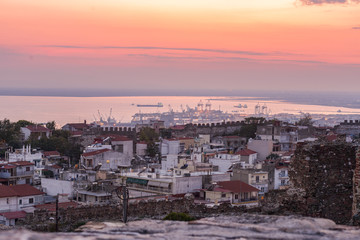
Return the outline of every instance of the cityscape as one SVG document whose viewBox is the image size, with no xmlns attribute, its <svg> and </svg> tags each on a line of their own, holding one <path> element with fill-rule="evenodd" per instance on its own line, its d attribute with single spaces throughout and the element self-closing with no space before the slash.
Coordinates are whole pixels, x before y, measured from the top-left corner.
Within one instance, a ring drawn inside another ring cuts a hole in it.
<svg viewBox="0 0 360 240">
<path fill-rule="evenodd" d="M 82 0 L 77 2 L 5 0 L 0 4 L 3 13 L 0 19 L 0 239 L 254 239 L 360 239 L 360 102 L 359 65 L 360 43 L 359 1 L 341 0 L 217 1 L 143 1 L 102 1 Z"/>
</svg>

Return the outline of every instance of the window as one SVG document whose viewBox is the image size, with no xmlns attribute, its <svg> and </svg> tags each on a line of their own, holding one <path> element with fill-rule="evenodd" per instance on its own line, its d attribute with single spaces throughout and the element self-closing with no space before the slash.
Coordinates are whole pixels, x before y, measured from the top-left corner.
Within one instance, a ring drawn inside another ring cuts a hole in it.
<svg viewBox="0 0 360 240">
<path fill-rule="evenodd" d="M 32 198 L 30 198 L 29 201 L 30 205 L 32 203 L 34 203 L 34 199 Z"/>
<path fill-rule="evenodd" d="M 256 176 L 256 182 L 259 182 L 259 176 Z"/>
<path fill-rule="evenodd" d="M 237 199 L 238 199 L 238 194 L 235 194 L 234 198 Z"/>
<path fill-rule="evenodd" d="M 7 198 L 7 204 L 9 204 L 9 198 Z"/>
<path fill-rule="evenodd" d="M 30 167 L 26 167 L 26 171 L 30 171 Z"/>
<path fill-rule="evenodd" d="M 265 188 L 263 187 L 262 186 L 260 191 L 262 192 L 265 192 Z"/>
<path fill-rule="evenodd" d="M 22 205 L 22 199 L 19 200 L 19 205 Z"/>
<path fill-rule="evenodd" d="M 118 145 L 117 146 L 117 151 L 121 153 L 125 152 L 124 151 L 124 145 L 122 144 Z"/>
<path fill-rule="evenodd" d="M 30 179 L 26 179 L 26 184 L 30 184 Z"/>
<path fill-rule="evenodd" d="M 223 192 L 221 195 L 222 198 L 225 198 L 226 196 L 225 192 L 224 194 Z"/>
</svg>

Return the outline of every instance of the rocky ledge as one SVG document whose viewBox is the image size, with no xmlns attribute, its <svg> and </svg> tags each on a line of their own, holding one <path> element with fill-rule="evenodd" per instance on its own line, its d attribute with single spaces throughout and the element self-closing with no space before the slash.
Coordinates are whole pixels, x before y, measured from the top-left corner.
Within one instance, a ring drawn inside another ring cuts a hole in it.
<svg viewBox="0 0 360 240">
<path fill-rule="evenodd" d="M 358 240 L 360 237 L 360 228 L 340 225 L 336 225 L 333 221 L 327 219 L 292 216 L 280 216 L 248 214 L 244 214 L 240 216 L 222 216 L 206 218 L 190 222 L 165 221 L 147 219 L 130 222 L 126 224 L 119 222 L 90 222 L 82 226 L 72 233 L 45 233 L 33 232 L 26 230 L 14 230 L 1 232 L 0 236 L 0 240 L 47 239 L 57 240 L 64 239 L 84 240 L 107 239 L 193 239 L 291 239 L 354 239 Z"/>
</svg>

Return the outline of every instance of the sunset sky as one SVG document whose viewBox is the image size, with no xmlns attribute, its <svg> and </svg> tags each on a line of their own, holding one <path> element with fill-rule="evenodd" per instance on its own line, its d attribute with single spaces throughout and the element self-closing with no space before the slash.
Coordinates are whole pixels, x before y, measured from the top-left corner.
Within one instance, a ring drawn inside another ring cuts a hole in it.
<svg viewBox="0 0 360 240">
<path fill-rule="evenodd" d="M 78 0 L 74 1 L 46 0 L 0 0 L 0 78 L 1 88 L 35 88 L 141 90 L 147 91 L 177 89 L 181 95 L 188 89 L 215 90 L 233 92 L 246 89 L 277 90 L 360 91 L 360 1 L 334 0 L 198 0 L 194 1 L 186 0 Z"/>
</svg>

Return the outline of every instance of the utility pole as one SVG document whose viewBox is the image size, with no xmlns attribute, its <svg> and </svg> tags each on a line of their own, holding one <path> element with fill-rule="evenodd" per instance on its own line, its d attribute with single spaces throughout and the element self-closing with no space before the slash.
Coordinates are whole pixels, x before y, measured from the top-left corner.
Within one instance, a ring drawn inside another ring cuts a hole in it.
<svg viewBox="0 0 360 240">
<path fill-rule="evenodd" d="M 128 206 L 129 192 L 126 186 L 126 183 L 124 184 L 116 190 L 116 193 L 122 202 L 123 206 L 123 222 L 126 223 L 127 221 L 127 212 Z"/>
<path fill-rule="evenodd" d="M 122 192 L 123 196 L 123 220 L 125 224 L 127 221 L 127 211 L 128 205 L 129 193 L 127 188 L 125 184 L 123 187 L 123 194 Z"/>
<path fill-rule="evenodd" d="M 55 229 L 56 227 L 55 231 L 58 232 L 58 219 L 59 221 L 58 212 L 58 204 L 59 198 L 58 200 L 59 196 L 60 195 L 57 195 L 56 200 L 56 210 L 55 225 Z"/>
</svg>

